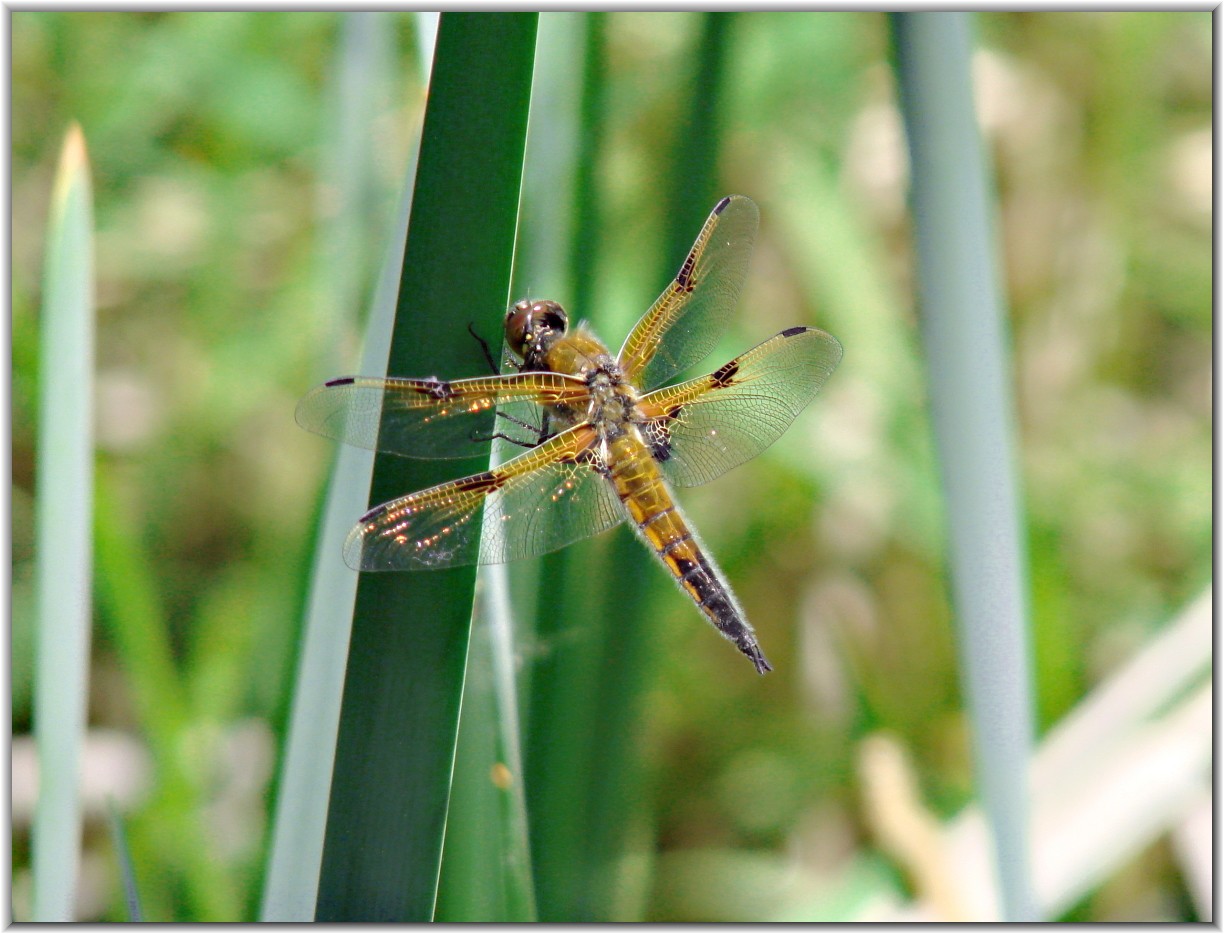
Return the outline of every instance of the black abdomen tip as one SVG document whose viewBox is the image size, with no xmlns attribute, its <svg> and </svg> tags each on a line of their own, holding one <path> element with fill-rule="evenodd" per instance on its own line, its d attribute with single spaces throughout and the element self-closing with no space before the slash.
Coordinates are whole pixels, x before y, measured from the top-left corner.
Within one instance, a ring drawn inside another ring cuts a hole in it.
<svg viewBox="0 0 1224 934">
<path fill-rule="evenodd" d="M 751 657 L 757 672 L 762 675 L 773 670 L 772 666 L 764 656 L 758 649 Z"/>
</svg>

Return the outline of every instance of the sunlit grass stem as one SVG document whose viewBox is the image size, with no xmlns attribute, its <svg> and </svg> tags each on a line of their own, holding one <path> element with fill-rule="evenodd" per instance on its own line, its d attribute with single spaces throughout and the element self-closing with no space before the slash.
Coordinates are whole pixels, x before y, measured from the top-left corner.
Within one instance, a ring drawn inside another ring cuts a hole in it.
<svg viewBox="0 0 1224 934">
<path fill-rule="evenodd" d="M 971 22 L 965 13 L 911 13 L 892 16 L 900 98 L 908 137 L 920 311 L 936 440 L 946 507 L 950 570 L 964 693 L 972 723 L 978 787 L 993 834 L 1004 921 L 1039 920 L 1030 878 L 1028 769 L 1034 740 L 1022 503 L 1016 471 L 1016 419 L 1005 308 L 998 284 L 998 262 L 989 174 L 975 116 L 970 70 Z"/>
<path fill-rule="evenodd" d="M 36 567 L 38 611 L 34 719 L 39 765 L 38 799 L 32 838 L 33 918 L 39 921 L 72 921 L 80 862 L 82 812 L 80 792 L 89 682 L 93 561 L 92 525 L 93 501 L 94 290 L 92 197 L 88 158 L 81 129 L 74 124 L 66 135 L 53 192 L 44 271 L 44 297 L 41 327 L 39 436 L 37 456 Z"/>
</svg>

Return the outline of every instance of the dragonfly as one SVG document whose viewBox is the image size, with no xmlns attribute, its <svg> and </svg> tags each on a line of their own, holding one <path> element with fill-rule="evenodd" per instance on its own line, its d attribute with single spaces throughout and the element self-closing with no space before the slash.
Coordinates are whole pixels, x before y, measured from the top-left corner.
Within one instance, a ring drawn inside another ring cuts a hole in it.
<svg viewBox="0 0 1224 934">
<path fill-rule="evenodd" d="M 729 322 L 743 287 L 759 222 L 759 209 L 748 197 L 733 195 L 718 201 L 672 281 L 631 330 L 615 356 L 584 321 L 571 330 L 564 307 L 550 300 L 522 300 L 508 309 L 503 325 L 515 372 L 461 379 L 345 376 L 313 388 L 298 404 L 296 418 L 302 428 L 351 445 L 417 458 L 471 457 L 473 445 L 501 437 L 525 450 L 495 467 L 385 502 L 362 515 L 344 543 L 343 556 L 349 566 L 359 571 L 422 570 L 501 563 L 544 554 L 627 522 L 707 620 L 764 674 L 772 669 L 739 602 L 673 495 L 673 489 L 703 485 L 765 450 L 787 429 L 830 376 L 843 355 L 838 339 L 815 327 L 791 326 L 706 375 L 668 386 L 669 380 L 708 357 Z M 485 427 L 493 413 L 496 430 Z"/>
</svg>

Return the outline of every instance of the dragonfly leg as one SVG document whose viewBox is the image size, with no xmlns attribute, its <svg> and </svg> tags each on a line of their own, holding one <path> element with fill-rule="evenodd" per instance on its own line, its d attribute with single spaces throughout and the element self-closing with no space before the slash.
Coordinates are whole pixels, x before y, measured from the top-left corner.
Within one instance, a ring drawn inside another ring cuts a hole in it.
<svg viewBox="0 0 1224 934">
<path fill-rule="evenodd" d="M 536 447 L 553 436 L 549 431 L 546 423 L 544 427 L 539 427 L 502 412 L 496 412 L 497 417 L 504 418 L 529 432 L 535 436 L 534 440 L 526 441 L 501 432 L 495 432 L 488 435 L 473 433 L 471 441 L 481 443 L 490 442 L 496 439 L 501 439 L 517 446 L 529 449 Z"/>
<path fill-rule="evenodd" d="M 469 322 L 467 328 L 472 337 L 479 343 L 492 375 L 500 375 L 501 371 L 493 355 L 489 344 L 475 330 L 471 322 Z"/>
</svg>

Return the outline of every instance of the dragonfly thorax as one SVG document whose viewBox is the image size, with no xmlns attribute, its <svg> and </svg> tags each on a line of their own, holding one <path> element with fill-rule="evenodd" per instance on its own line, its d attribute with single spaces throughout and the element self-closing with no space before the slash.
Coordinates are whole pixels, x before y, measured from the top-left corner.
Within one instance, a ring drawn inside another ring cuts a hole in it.
<svg viewBox="0 0 1224 934">
<path fill-rule="evenodd" d="M 612 439 L 624 434 L 633 419 L 635 406 L 639 400 L 634 388 L 623 379 L 620 369 L 609 356 L 605 364 L 587 373 L 586 378 L 590 393 L 586 418 L 603 438 Z"/>
</svg>

